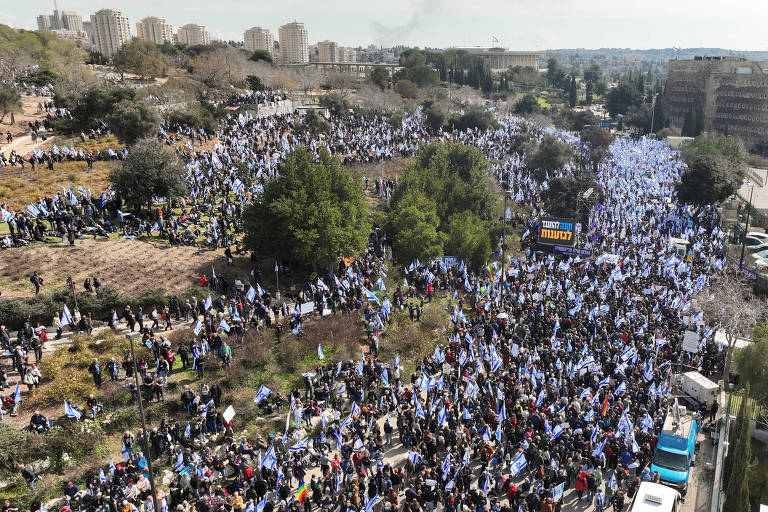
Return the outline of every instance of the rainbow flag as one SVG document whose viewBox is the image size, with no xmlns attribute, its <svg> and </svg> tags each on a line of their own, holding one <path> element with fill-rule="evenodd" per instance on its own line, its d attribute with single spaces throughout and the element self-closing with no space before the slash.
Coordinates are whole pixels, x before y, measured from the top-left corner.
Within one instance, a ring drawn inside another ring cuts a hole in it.
<svg viewBox="0 0 768 512">
<path fill-rule="evenodd" d="M 486 265 L 484 268 L 484 272 L 489 279 L 489 280 L 493 281 L 493 269 L 490 265 Z"/>
<path fill-rule="evenodd" d="M 610 397 L 610 393 L 608 393 L 601 407 L 601 415 L 605 415 L 607 411 L 608 407 L 608 402 Z"/>
<path fill-rule="evenodd" d="M 300 504 L 303 504 L 304 499 L 307 494 L 307 490 L 306 486 L 303 482 L 302 485 L 297 489 L 296 494 L 298 500 Z"/>
</svg>

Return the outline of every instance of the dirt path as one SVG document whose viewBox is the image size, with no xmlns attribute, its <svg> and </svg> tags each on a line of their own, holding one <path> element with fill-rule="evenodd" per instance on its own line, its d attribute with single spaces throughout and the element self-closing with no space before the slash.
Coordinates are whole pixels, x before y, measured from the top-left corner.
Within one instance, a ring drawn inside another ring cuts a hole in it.
<svg viewBox="0 0 768 512">
<path fill-rule="evenodd" d="M 23 156 L 29 154 L 35 149 L 39 149 L 44 146 L 50 148 L 56 136 L 50 137 L 45 141 L 39 138 L 36 142 L 33 142 L 28 130 L 28 123 L 37 120 L 41 121 L 45 118 L 45 114 L 38 112 L 38 103 L 47 101 L 51 101 L 49 97 L 44 97 L 24 96 L 22 99 L 22 113 L 15 116 L 15 125 L 9 125 L 4 124 L 0 125 L 0 130 L 4 134 L 9 131 L 14 135 L 14 139 L 12 143 L 6 144 L 5 134 L 0 140 L 0 153 L 5 154 L 7 157 L 13 149 L 18 154 Z"/>
</svg>

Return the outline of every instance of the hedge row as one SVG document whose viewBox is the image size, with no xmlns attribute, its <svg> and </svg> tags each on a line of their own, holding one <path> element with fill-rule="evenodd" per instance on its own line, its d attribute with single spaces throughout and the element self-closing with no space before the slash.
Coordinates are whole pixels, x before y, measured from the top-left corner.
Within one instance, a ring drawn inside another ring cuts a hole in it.
<svg viewBox="0 0 768 512">
<path fill-rule="evenodd" d="M 194 296 L 203 301 L 209 292 L 200 288 L 191 288 L 179 293 L 170 293 L 160 289 L 150 289 L 138 295 L 125 294 L 110 286 L 102 286 L 97 294 L 76 291 L 77 309 L 83 314 L 91 314 L 94 320 L 107 321 L 111 319 L 112 311 L 116 310 L 119 316 L 126 305 L 130 305 L 135 312 L 140 306 L 146 311 L 154 307 L 161 308 L 169 303 L 175 294 L 181 303 Z M 62 312 L 65 304 L 72 313 L 75 309 L 75 302 L 72 292 L 65 287 L 49 293 L 42 293 L 28 298 L 0 299 L 0 324 L 4 325 L 10 330 L 17 330 L 28 315 L 33 325 L 40 323 L 47 326 L 52 325 L 54 316 Z"/>
</svg>

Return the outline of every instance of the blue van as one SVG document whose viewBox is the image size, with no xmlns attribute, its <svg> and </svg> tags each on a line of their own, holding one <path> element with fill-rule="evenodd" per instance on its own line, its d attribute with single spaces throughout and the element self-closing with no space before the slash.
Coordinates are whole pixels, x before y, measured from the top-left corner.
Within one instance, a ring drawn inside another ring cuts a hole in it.
<svg viewBox="0 0 768 512">
<path fill-rule="evenodd" d="M 701 424 L 698 416 L 688 412 L 684 406 L 680 406 L 675 402 L 665 419 L 664 427 L 659 435 L 650 469 L 652 473 L 657 471 L 660 476 L 660 482 L 679 491 L 682 496 L 686 494 L 691 468 L 695 463 L 696 440 Z"/>
</svg>

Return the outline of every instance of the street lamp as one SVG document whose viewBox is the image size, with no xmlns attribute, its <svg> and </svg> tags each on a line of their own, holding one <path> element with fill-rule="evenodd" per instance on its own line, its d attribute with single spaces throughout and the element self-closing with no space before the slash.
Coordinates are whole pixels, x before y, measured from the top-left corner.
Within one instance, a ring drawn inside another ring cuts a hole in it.
<svg viewBox="0 0 768 512">
<path fill-rule="evenodd" d="M 155 484 L 152 467 L 151 456 L 145 423 L 145 418 L 143 409 L 141 389 L 139 386 L 138 371 L 134 350 L 133 335 L 125 335 L 130 344 L 134 379 L 136 387 L 139 412 L 142 431 L 143 446 L 142 447 L 147 463 L 147 467 L 149 475 L 149 479 L 153 502 L 154 512 L 159 512 L 156 489 Z"/>
<path fill-rule="evenodd" d="M 279 270 L 279 266 L 277 260 L 275 260 L 275 267 L 274 265 L 276 284 L 276 301 L 280 301 L 279 281 L 278 276 Z"/>
</svg>

